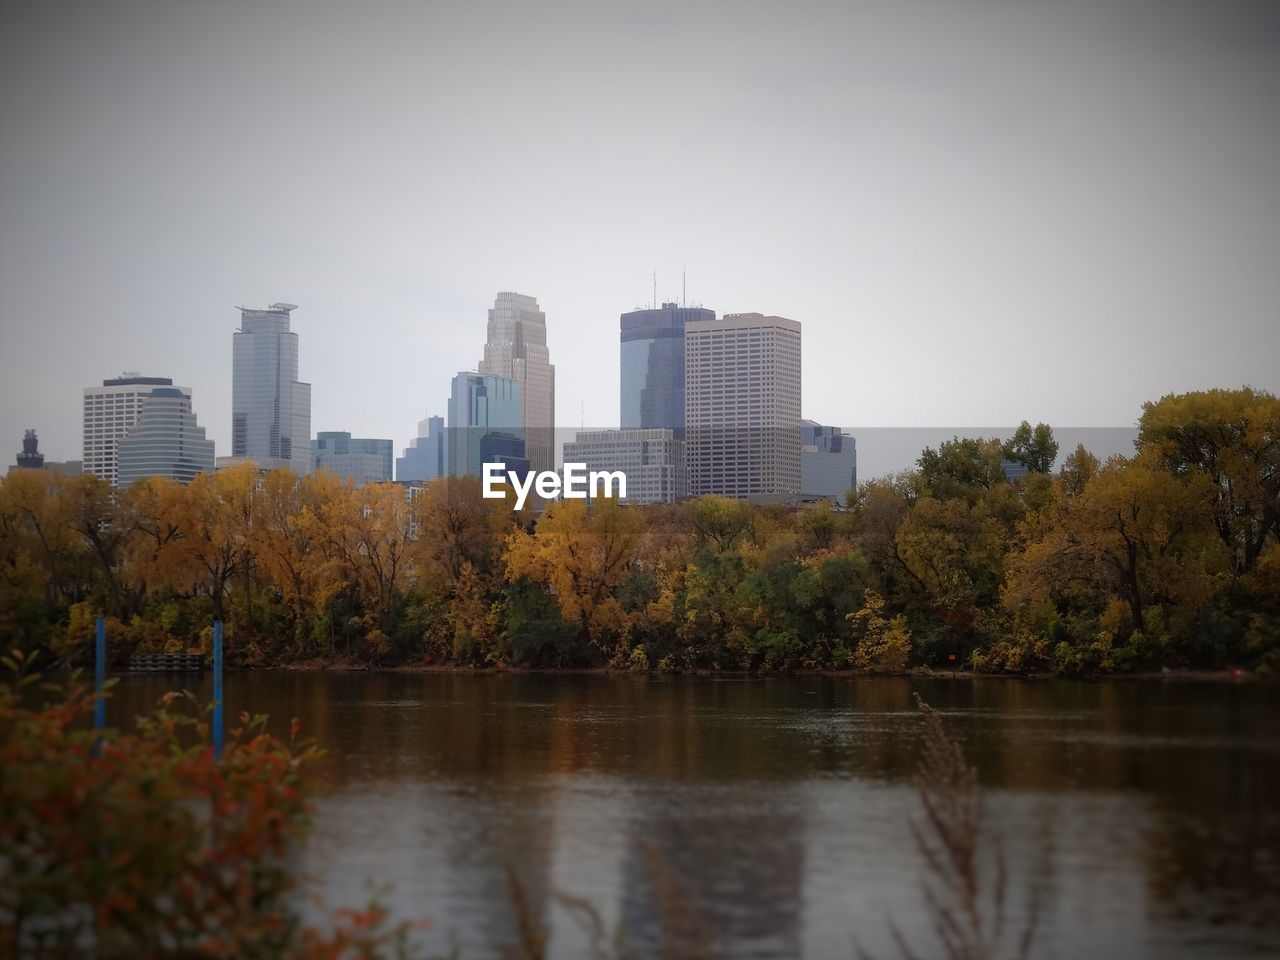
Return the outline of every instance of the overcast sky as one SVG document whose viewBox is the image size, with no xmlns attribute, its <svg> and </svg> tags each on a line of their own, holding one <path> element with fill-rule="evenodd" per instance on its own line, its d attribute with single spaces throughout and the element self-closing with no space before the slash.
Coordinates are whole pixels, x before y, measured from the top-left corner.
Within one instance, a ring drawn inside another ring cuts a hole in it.
<svg viewBox="0 0 1280 960">
<path fill-rule="evenodd" d="M 24 427 L 36 427 L 50 459 L 80 458 L 80 388 L 131 369 L 193 387 L 195 411 L 222 454 L 229 453 L 232 336 L 239 306 L 293 301 L 302 379 L 313 383 L 312 431 L 342 429 L 406 444 L 426 408 L 442 414 L 450 376 L 481 358 L 487 309 L 500 288 L 534 295 L 546 313 L 560 425 L 618 423 L 618 313 L 650 301 L 655 268 L 659 299 L 678 298 L 685 268 L 689 299 L 718 311 L 777 313 L 803 322 L 804 416 L 841 425 L 1013 424 L 1025 417 L 1065 426 L 1132 425 L 1143 399 L 1222 384 L 1280 388 L 1280 5 L 1272 2 L 902 0 L 874 3 L 405 3 L 49 2 L 4 5 L 0 19 L 0 454 L 11 463 Z"/>
</svg>

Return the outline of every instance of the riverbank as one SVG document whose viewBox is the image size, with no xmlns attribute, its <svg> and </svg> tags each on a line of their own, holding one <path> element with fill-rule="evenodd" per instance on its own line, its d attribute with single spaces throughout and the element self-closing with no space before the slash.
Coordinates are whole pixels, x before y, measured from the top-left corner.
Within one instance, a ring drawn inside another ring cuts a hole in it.
<svg viewBox="0 0 1280 960">
<path fill-rule="evenodd" d="M 689 676 L 702 678 L 769 679 L 785 677 L 822 677 L 856 679 L 883 679 L 974 680 L 997 679 L 1041 682 L 1118 680 L 1211 683 L 1240 683 L 1275 680 L 1271 675 L 1237 668 L 1215 670 L 1166 668 L 1162 670 L 1088 674 L 1075 677 L 1061 677 L 1050 672 L 1016 673 L 981 673 L 970 670 L 944 670 L 922 667 L 895 674 L 850 670 L 749 671 L 745 670 L 635 671 L 605 667 L 568 668 L 492 666 L 481 667 L 457 664 L 409 664 L 390 666 L 377 666 L 353 660 L 327 660 L 318 658 L 264 669 L 276 671 L 301 672 L 415 674 L 595 676 Z"/>
</svg>

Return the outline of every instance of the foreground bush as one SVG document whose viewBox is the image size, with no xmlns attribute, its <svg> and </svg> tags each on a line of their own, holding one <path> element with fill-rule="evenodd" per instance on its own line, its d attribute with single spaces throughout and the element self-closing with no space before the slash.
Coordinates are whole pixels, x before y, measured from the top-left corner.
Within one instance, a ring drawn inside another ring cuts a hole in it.
<svg viewBox="0 0 1280 960">
<path fill-rule="evenodd" d="M 384 929 L 382 910 L 341 911 L 327 932 L 304 927 L 296 910 L 300 892 L 286 860 L 288 846 L 304 829 L 309 808 L 301 790 L 303 769 L 321 755 L 313 745 L 297 741 L 297 723 L 288 742 L 265 733 L 265 717 L 242 716 L 219 760 L 212 756 L 208 727 L 189 695 L 170 694 L 127 735 L 109 729 L 101 737 L 92 729 L 93 694 L 83 683 L 45 684 L 30 675 L 0 689 L 0 957 L 100 956 L 317 957 L 403 955 L 407 948 L 408 928 Z M 17 673 L 23 662 L 7 658 L 4 665 Z"/>
</svg>

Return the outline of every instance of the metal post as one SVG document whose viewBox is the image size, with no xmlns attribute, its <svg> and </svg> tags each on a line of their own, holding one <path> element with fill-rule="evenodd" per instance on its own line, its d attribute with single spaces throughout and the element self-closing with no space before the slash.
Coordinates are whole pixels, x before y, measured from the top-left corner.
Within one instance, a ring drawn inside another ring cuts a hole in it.
<svg viewBox="0 0 1280 960">
<path fill-rule="evenodd" d="M 222 680 L 223 658 L 222 643 L 223 625 L 220 620 L 214 622 L 213 645 L 213 724 L 212 731 L 214 754 L 215 759 L 220 758 L 223 745 L 223 687 Z"/>
<path fill-rule="evenodd" d="M 94 724 L 97 731 L 102 732 L 105 728 L 106 715 L 105 692 L 106 665 L 105 622 L 105 617 L 99 616 L 96 621 L 95 666 L 95 691 Z"/>
</svg>

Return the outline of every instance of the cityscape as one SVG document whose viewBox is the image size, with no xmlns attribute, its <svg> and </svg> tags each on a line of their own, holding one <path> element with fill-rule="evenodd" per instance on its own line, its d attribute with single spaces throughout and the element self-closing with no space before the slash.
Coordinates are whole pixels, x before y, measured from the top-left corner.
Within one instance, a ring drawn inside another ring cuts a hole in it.
<svg viewBox="0 0 1280 960">
<path fill-rule="evenodd" d="M 489 311 L 483 355 L 473 370 L 459 371 L 447 388 L 446 417 L 428 415 L 393 465 L 393 439 L 353 437 L 348 431 L 311 431 L 311 383 L 299 380 L 300 335 L 291 328 L 295 304 L 279 302 L 263 308 L 240 308 L 240 327 L 233 333 L 232 451 L 219 457 L 198 420 L 192 391 L 169 378 L 125 373 L 84 389 L 82 461 L 45 463 L 38 449 L 38 431 L 28 430 L 13 470 L 43 467 L 65 474 L 92 473 L 119 489 L 153 476 L 188 484 L 198 474 L 250 462 L 262 471 L 285 469 L 301 476 L 323 470 L 356 484 L 396 482 L 411 488 L 441 477 L 480 476 L 486 462 L 520 473 L 553 471 L 561 463 L 583 464 L 588 471 L 621 471 L 628 480 L 623 503 L 645 505 L 710 495 L 789 504 L 824 501 L 843 506 L 858 486 L 856 439 L 838 427 L 801 419 L 801 323 L 753 312 L 717 316 L 713 310 L 668 302 L 620 314 L 620 428 L 582 430 L 557 450 L 555 371 L 547 346 L 547 319 L 534 297 L 500 291 Z M 1018 479 L 1018 465 L 1009 463 L 1010 479 Z"/>
<path fill-rule="evenodd" d="M 0 851 L 0 960 L 1223 960 L 1280 955 L 1280 11 L 1278 0 L 540 0 L 64 0 L 0 5 Z"/>
</svg>

